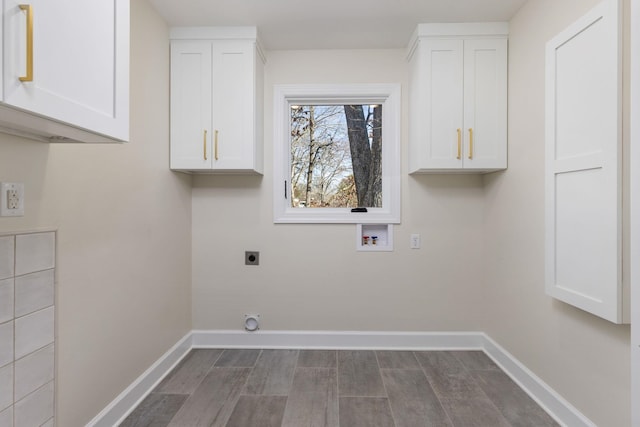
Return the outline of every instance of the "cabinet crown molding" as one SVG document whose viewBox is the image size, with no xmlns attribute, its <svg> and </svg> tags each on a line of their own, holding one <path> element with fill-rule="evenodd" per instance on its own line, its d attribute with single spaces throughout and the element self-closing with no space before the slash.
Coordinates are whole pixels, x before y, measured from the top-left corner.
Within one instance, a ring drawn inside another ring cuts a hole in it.
<svg viewBox="0 0 640 427">
<path fill-rule="evenodd" d="M 255 42 L 257 51 L 262 62 L 266 64 L 266 57 L 265 52 L 260 42 L 258 31 L 256 26 L 187 26 L 183 27 L 174 27 L 170 28 L 169 37 L 170 41 L 188 40 L 192 41 L 201 40 L 246 40 Z"/>
<path fill-rule="evenodd" d="M 240 40 L 244 39 L 253 40 L 258 38 L 257 26 L 226 26 L 204 27 L 192 26 L 194 27 L 174 27 L 170 28 L 170 40 L 218 40 L 227 39 Z"/>
<path fill-rule="evenodd" d="M 440 38 L 452 39 L 477 38 L 507 38 L 509 33 L 509 22 L 490 22 L 488 23 L 428 23 L 418 24 L 412 35 L 407 47 L 407 60 L 410 60 L 420 40 L 424 38 L 429 38 L 433 39 Z"/>
</svg>

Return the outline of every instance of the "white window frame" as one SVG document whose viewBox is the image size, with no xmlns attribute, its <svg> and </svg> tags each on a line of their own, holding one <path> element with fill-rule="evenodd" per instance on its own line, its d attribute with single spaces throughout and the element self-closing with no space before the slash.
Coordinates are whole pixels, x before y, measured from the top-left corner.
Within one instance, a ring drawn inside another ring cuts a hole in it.
<svg viewBox="0 0 640 427">
<path fill-rule="evenodd" d="M 274 223 L 336 223 L 399 224 L 401 219 L 400 211 L 401 201 L 401 162 L 400 151 L 401 141 L 400 120 L 401 104 L 400 99 L 401 93 L 400 84 L 343 84 L 337 85 L 315 84 L 302 84 L 298 85 L 275 85 L 274 90 Z M 291 186 L 290 109 L 292 105 L 365 105 L 382 104 L 382 208 L 368 208 L 366 213 L 351 212 L 351 208 L 291 208 Z"/>
</svg>

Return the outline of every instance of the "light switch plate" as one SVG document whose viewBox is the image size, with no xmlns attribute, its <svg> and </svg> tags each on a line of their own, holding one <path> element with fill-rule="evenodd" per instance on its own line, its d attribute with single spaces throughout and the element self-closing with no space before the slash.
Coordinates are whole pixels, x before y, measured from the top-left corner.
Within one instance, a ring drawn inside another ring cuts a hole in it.
<svg viewBox="0 0 640 427">
<path fill-rule="evenodd" d="M 23 216 L 24 214 L 24 183 L 0 183 L 0 216 L 6 217 Z"/>
</svg>

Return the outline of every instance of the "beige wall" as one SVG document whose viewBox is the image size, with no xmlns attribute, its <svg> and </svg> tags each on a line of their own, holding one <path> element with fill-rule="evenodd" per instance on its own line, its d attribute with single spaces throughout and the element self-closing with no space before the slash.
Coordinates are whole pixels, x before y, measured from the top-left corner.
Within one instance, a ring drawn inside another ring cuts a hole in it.
<svg viewBox="0 0 640 427">
<path fill-rule="evenodd" d="M 83 426 L 184 335 L 191 329 L 190 267 L 191 201 L 190 177 L 171 173 L 168 169 L 168 29 L 146 1 L 132 1 L 131 94 L 131 142 L 123 145 L 49 145 L 0 134 L 0 181 L 24 181 L 26 192 L 26 215 L 22 218 L 0 218 L 0 232 L 39 229 L 58 229 L 57 286 L 57 348 L 58 366 L 57 425 L 68 427 Z"/>
<path fill-rule="evenodd" d="M 544 294 L 544 52 L 545 42 L 596 5 L 597 0 L 535 0 L 527 3 L 511 21 L 509 81 L 509 170 L 486 177 L 485 246 L 486 332 L 594 422 L 602 426 L 630 426 L 630 354 L 629 327 L 615 325 L 550 298 Z"/>
<path fill-rule="evenodd" d="M 634 76 L 631 81 L 630 92 L 632 114 L 630 114 L 631 139 L 630 164 L 633 169 L 631 173 L 630 197 L 631 209 L 630 216 L 631 220 L 630 229 L 631 250 L 630 260 L 632 297 L 635 298 L 631 306 L 632 314 L 632 387 L 631 402 L 640 402 L 640 300 L 638 296 L 640 292 L 640 47 L 640 0 L 631 0 L 631 12 L 629 13 L 631 24 L 631 42 L 632 48 L 631 70 L 630 75 Z M 640 425 L 640 405 L 632 405 L 632 425 Z"/>
<path fill-rule="evenodd" d="M 197 329 L 241 329 L 244 313 L 261 313 L 263 330 L 357 330 L 436 331 L 477 330 L 477 305 L 481 290 L 481 251 L 483 196 L 481 178 L 477 176 L 407 176 L 406 155 L 402 159 L 402 224 L 395 228 L 395 251 L 385 253 L 355 252 L 355 225 L 313 225 L 273 224 L 272 176 L 273 162 L 273 85 L 280 83 L 402 83 L 403 112 L 402 152 L 406 154 L 407 114 L 407 66 L 403 50 L 374 50 L 360 51 L 342 50 L 338 51 L 273 51 L 268 53 L 265 84 L 265 177 L 205 176 L 193 178 L 193 326 Z M 244 266 L 244 250 L 261 250 L 261 266 Z M 423 249 L 409 250 L 410 233 L 421 233 Z"/>
</svg>

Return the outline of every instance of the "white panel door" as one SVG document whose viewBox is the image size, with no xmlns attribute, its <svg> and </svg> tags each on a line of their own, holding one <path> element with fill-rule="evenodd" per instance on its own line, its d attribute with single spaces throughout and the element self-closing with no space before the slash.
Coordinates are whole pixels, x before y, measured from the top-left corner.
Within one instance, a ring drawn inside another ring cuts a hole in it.
<svg viewBox="0 0 640 427">
<path fill-rule="evenodd" d="M 211 119 L 212 111 L 211 83 L 212 79 L 212 46 L 210 41 L 201 42 L 178 41 L 171 44 L 171 127 L 170 135 L 171 141 L 171 169 L 206 170 L 211 170 L 213 156 Z"/>
<path fill-rule="evenodd" d="M 33 81 L 20 81 L 19 77 L 27 75 L 27 12 L 18 6 L 26 2 L 14 0 L 4 0 L 4 27 L 3 102 L 7 104 L 121 140 L 128 140 L 129 94 L 129 0 L 88 1 L 84 0 L 54 1 L 33 0 L 29 3 L 32 9 L 33 29 Z"/>
<path fill-rule="evenodd" d="M 452 169 L 462 167 L 463 109 L 463 40 L 433 40 L 421 44 L 420 48 L 425 50 L 419 54 L 424 58 L 424 93 L 417 94 L 426 101 L 424 122 L 418 124 L 423 130 L 423 153 L 424 159 L 421 163 L 421 168 L 434 169 Z"/>
<path fill-rule="evenodd" d="M 546 289 L 549 295 L 613 322 L 622 322 L 621 227 L 621 86 L 619 5 L 617 0 L 606 0 L 585 16 L 548 42 L 546 55 L 546 168 L 545 172 L 546 200 Z"/>
<path fill-rule="evenodd" d="M 465 40 L 464 49 L 464 126 L 463 163 L 465 169 L 503 169 L 507 167 L 507 39 L 471 39 Z"/>
<path fill-rule="evenodd" d="M 242 41 L 213 41 L 213 128 L 214 148 L 213 169 L 228 170 L 254 169 L 254 87 L 255 83 L 254 70 L 254 46 L 252 42 Z"/>
</svg>

